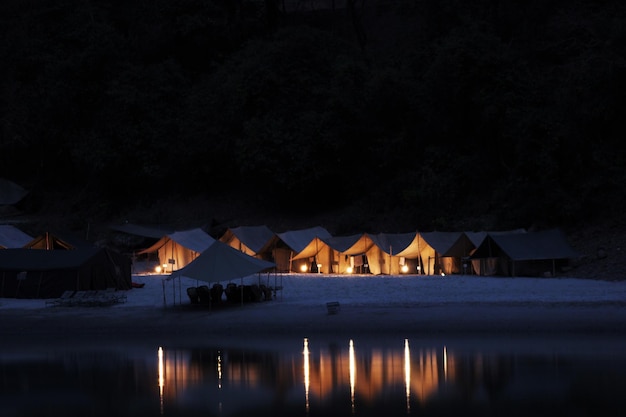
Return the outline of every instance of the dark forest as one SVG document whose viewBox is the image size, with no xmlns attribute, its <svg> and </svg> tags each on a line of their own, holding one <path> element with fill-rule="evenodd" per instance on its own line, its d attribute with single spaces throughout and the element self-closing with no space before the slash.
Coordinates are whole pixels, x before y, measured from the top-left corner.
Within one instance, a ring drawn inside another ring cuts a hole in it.
<svg viewBox="0 0 626 417">
<path fill-rule="evenodd" d="M 121 219 L 142 212 L 146 222 L 176 222 L 164 207 L 193 207 L 201 211 L 221 206 L 235 221 L 265 223 L 280 229 L 290 219 L 300 219 L 302 228 L 317 225 L 322 214 L 334 219 L 323 225 L 337 235 L 361 231 L 460 230 L 529 227 L 568 227 L 621 213 L 626 200 L 624 146 L 626 127 L 626 3 L 622 1 L 412 0 L 264 0 L 2 0 L 0 8 L 0 174 L 32 191 L 23 211 L 73 213 L 75 222 Z"/>
</svg>

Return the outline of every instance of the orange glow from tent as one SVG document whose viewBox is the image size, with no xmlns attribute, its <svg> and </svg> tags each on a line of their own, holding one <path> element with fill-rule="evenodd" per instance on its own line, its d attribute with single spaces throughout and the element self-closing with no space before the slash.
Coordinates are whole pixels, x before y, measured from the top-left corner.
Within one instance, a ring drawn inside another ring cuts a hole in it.
<svg viewBox="0 0 626 417">
<path fill-rule="evenodd" d="M 308 268 L 306 264 L 302 264 L 300 268 L 300 271 L 303 272 L 307 272 Z"/>
</svg>

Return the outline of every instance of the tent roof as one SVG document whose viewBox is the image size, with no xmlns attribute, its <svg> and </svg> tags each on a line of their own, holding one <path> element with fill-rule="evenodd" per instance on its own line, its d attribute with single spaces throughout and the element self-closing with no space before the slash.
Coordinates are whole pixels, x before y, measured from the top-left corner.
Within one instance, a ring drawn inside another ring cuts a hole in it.
<svg viewBox="0 0 626 417">
<path fill-rule="evenodd" d="M 305 249 L 315 238 L 326 239 L 331 237 L 331 234 L 323 227 L 318 226 L 312 228 L 289 231 L 277 234 L 277 236 L 290 248 L 296 253 L 299 253 Z"/>
<path fill-rule="evenodd" d="M 339 236 L 322 239 L 324 242 L 334 250 L 345 255 L 356 255 L 366 253 L 374 243 L 368 235 L 364 233 L 347 236 Z"/>
<path fill-rule="evenodd" d="M 275 263 L 259 259 L 246 254 L 235 249 L 220 241 L 215 241 L 195 259 L 184 267 L 172 273 L 171 277 L 183 276 L 207 282 L 215 282 L 234 279 L 241 278 L 275 267 Z"/>
<path fill-rule="evenodd" d="M 3 270 L 18 271 L 38 271 L 73 268 L 76 268 L 82 265 L 89 259 L 99 252 L 106 249 L 94 246 L 90 248 L 81 248 L 70 250 L 52 251 L 54 250 L 36 250 L 24 248 L 13 248 L 0 250 L 0 265 Z"/>
<path fill-rule="evenodd" d="M 501 234 L 488 234 L 483 243 L 479 246 L 471 257 L 474 258 L 479 258 L 494 257 L 494 251 L 500 250 L 502 254 L 514 261 L 542 260 L 559 259 L 569 259 L 578 257 L 579 255 L 568 243 L 563 233 L 558 229 L 552 229 L 543 231 L 523 233 Z"/>
<path fill-rule="evenodd" d="M 33 238 L 16 227 L 11 225 L 0 225 L 0 248 L 21 248 L 28 244 Z"/>
<path fill-rule="evenodd" d="M 322 249 L 328 246 L 324 241 L 317 237 L 315 237 L 309 243 L 306 247 L 293 256 L 292 260 L 308 258 L 316 256 Z"/>
<path fill-rule="evenodd" d="M 464 232 L 467 237 L 471 240 L 475 247 L 479 247 L 488 234 L 495 235 L 507 234 L 526 233 L 526 230 L 522 228 L 516 229 L 505 231 L 477 231 L 479 232 L 468 231 Z"/>
<path fill-rule="evenodd" d="M 189 230 L 173 232 L 173 233 L 165 235 L 154 244 L 148 248 L 138 252 L 138 254 L 151 253 L 158 251 L 162 247 L 170 241 L 172 241 L 186 248 L 199 253 L 207 249 L 216 240 L 200 228 L 189 229 Z"/>
<path fill-rule="evenodd" d="M 23 247 L 35 250 L 39 244 L 47 240 L 52 246 L 50 249 L 66 249 L 87 248 L 94 247 L 95 245 L 70 233 L 66 232 L 62 234 L 51 232 L 44 232 L 44 233 L 33 238 Z"/>
<path fill-rule="evenodd" d="M 169 233 L 175 232 L 175 230 L 172 226 L 162 225 L 144 225 L 129 223 L 123 223 L 125 224 L 114 225 L 110 225 L 109 228 L 116 231 L 123 232 L 129 234 L 143 237 L 152 238 L 158 239 Z"/>
<path fill-rule="evenodd" d="M 418 236 L 416 232 L 411 232 L 409 233 L 397 233 L 393 234 L 387 233 L 380 233 L 376 235 L 368 235 L 376 246 L 382 250 L 385 254 L 404 256 L 400 254 L 408 249 Z"/>
<path fill-rule="evenodd" d="M 0 177 L 0 205 L 13 205 L 19 203 L 29 192 L 17 184 L 9 180 Z"/>
<path fill-rule="evenodd" d="M 435 231 L 429 232 L 420 233 L 421 236 L 427 244 L 431 246 L 440 256 L 465 256 L 469 254 L 470 249 L 474 248 L 471 242 L 462 232 L 448 232 Z M 453 253 L 453 249 L 455 245 L 462 237 L 464 237 L 468 247 L 464 254 Z"/>
<path fill-rule="evenodd" d="M 276 238 L 276 234 L 265 225 L 260 225 L 258 226 L 244 226 L 233 228 L 229 228 L 219 240 L 225 243 L 229 243 L 232 239 L 237 238 L 247 247 L 255 253 L 260 253 Z"/>
</svg>

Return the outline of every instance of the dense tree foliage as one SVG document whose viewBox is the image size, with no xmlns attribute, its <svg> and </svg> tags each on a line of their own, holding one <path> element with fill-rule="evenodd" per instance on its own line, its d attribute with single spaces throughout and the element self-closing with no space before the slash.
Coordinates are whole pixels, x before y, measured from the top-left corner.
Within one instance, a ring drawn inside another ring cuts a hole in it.
<svg viewBox="0 0 626 417">
<path fill-rule="evenodd" d="M 0 7 L 0 174 L 35 190 L 63 188 L 83 197 L 83 203 L 103 206 L 107 216 L 166 189 L 170 197 L 246 192 L 251 203 L 290 214 L 346 208 L 351 217 L 338 232 L 350 232 L 366 219 L 391 213 L 412 227 L 428 229 L 573 225 L 620 208 L 626 201 L 623 140 L 626 135 L 626 5 L 621 1 L 580 2 L 576 1 L 453 0 L 336 2 L 232 0 L 5 0 Z"/>
</svg>

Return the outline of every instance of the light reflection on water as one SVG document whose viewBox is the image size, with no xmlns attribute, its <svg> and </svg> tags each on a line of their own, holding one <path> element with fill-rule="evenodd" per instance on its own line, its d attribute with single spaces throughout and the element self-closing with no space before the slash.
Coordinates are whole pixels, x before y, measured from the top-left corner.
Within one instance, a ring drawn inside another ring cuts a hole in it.
<svg viewBox="0 0 626 417">
<path fill-rule="evenodd" d="M 500 353 L 491 350 L 458 348 L 447 344 L 426 344 L 399 339 L 397 346 L 360 346 L 358 340 L 349 339 L 344 342 L 321 343 L 305 338 L 286 348 L 271 350 L 247 348 L 183 347 L 157 346 L 153 348 L 123 349 L 42 350 L 28 354 L 0 351 L 0 416 L 52 415 L 111 416 L 224 416 L 247 415 L 270 416 L 326 416 L 465 415 L 626 415 L 626 402 L 621 396 L 626 384 L 626 350 L 583 354 L 551 349 L 517 353 Z"/>
</svg>

